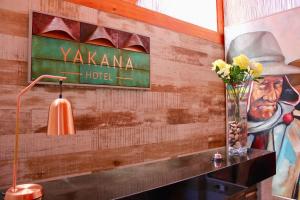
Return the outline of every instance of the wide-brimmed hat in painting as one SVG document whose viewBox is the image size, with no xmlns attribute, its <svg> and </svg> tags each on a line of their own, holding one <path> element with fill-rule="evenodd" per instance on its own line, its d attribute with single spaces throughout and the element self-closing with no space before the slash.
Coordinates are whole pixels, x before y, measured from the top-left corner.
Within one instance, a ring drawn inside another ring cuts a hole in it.
<svg viewBox="0 0 300 200">
<path fill-rule="evenodd" d="M 277 41 L 273 34 L 271 32 L 263 31 L 259 31 L 257 32 L 251 32 L 242 34 L 233 39 L 230 44 L 228 50 L 226 58 L 227 62 L 231 63 L 233 58 L 234 57 L 243 54 L 247 56 L 251 61 L 255 62 L 259 62 L 263 64 L 264 68 L 262 75 L 275 75 L 296 74 L 300 74 L 300 68 L 295 66 L 288 65 L 284 64 L 285 58 Z"/>
</svg>

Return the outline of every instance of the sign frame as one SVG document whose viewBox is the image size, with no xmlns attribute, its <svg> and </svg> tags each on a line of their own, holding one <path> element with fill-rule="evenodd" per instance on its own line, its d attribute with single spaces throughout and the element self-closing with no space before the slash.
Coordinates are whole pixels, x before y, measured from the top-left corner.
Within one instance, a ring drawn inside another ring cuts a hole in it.
<svg viewBox="0 0 300 200">
<path fill-rule="evenodd" d="M 38 11 L 31 9 L 29 12 L 29 16 L 28 47 L 28 66 L 27 79 L 28 83 L 30 83 L 35 79 L 32 79 L 32 40 L 33 34 L 32 36 L 33 20 L 33 13 L 43 14 L 55 17 L 57 17 L 74 21 L 81 23 L 85 23 L 90 25 L 101 26 L 96 24 L 81 20 L 77 20 L 67 17 L 60 15 L 52 15 L 54 14 Z M 149 48 L 149 87 L 143 87 L 131 86 L 133 87 L 127 86 L 110 85 L 102 84 L 88 84 L 84 83 L 80 84 L 76 83 L 64 83 L 64 86 L 74 87 L 75 86 L 93 88 L 108 88 L 123 89 L 144 90 L 151 90 L 151 84 L 152 80 L 151 73 L 151 51 L 150 47 Z M 56 83 L 54 82 L 49 82 L 41 81 L 37 84 L 46 85 L 56 85 Z M 113 29 L 116 30 L 116 29 L 105 25 L 105 28 Z M 149 38 L 149 46 L 150 46 L 150 42 L 151 38 L 149 36 L 145 36 Z M 132 34 L 134 34 L 129 32 L 125 31 L 128 33 Z"/>
</svg>

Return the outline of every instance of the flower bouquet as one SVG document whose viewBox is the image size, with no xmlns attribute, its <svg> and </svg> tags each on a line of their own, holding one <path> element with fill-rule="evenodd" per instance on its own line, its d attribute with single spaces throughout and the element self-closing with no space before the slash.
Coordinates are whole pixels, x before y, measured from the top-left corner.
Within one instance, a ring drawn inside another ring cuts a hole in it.
<svg viewBox="0 0 300 200">
<path fill-rule="evenodd" d="M 220 59 L 216 60 L 211 64 L 213 65 L 212 70 L 216 72 L 219 77 L 226 85 L 227 94 L 228 98 L 228 132 L 227 136 L 229 155 L 239 155 L 243 154 L 247 152 L 247 110 L 247 95 L 249 92 L 249 85 L 252 81 L 256 81 L 261 78 L 260 76 L 263 70 L 262 64 L 255 62 L 250 62 L 249 58 L 242 54 L 233 58 L 233 63 L 229 64 L 224 61 Z"/>
</svg>

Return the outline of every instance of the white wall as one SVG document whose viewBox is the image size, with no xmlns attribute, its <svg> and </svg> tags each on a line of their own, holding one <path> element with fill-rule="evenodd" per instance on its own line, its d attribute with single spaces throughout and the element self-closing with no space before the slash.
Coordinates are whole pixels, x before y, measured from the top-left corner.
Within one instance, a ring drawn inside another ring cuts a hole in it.
<svg viewBox="0 0 300 200">
<path fill-rule="evenodd" d="M 300 0 L 224 0 L 224 8 L 225 22 L 225 26 L 233 25 L 235 24 L 239 24 L 267 16 L 283 11 L 300 6 Z"/>
</svg>

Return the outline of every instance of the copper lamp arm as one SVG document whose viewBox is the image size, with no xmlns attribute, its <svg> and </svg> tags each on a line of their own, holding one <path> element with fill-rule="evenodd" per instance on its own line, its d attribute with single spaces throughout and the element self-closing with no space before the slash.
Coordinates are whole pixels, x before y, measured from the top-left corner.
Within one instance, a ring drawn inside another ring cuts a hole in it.
<svg viewBox="0 0 300 200">
<path fill-rule="evenodd" d="M 18 157 L 19 139 L 19 123 L 20 109 L 21 105 L 20 104 L 21 100 L 21 96 L 33 87 L 36 83 L 42 79 L 47 78 L 52 79 L 56 79 L 61 81 L 67 79 L 66 77 L 61 76 L 45 75 L 41 75 L 27 86 L 27 87 L 21 90 L 17 96 L 17 100 L 16 117 L 16 121 L 15 136 L 16 134 L 15 141 L 14 153 L 13 168 L 13 185 L 14 191 L 16 187 L 17 173 L 17 165 Z"/>
<path fill-rule="evenodd" d="M 60 76 L 46 75 L 42 75 L 40 76 L 32 82 L 18 94 L 18 97 L 21 96 L 30 89 L 38 82 L 42 79 L 47 78 L 52 79 L 56 79 L 61 81 L 67 79 L 66 77 Z"/>
</svg>

